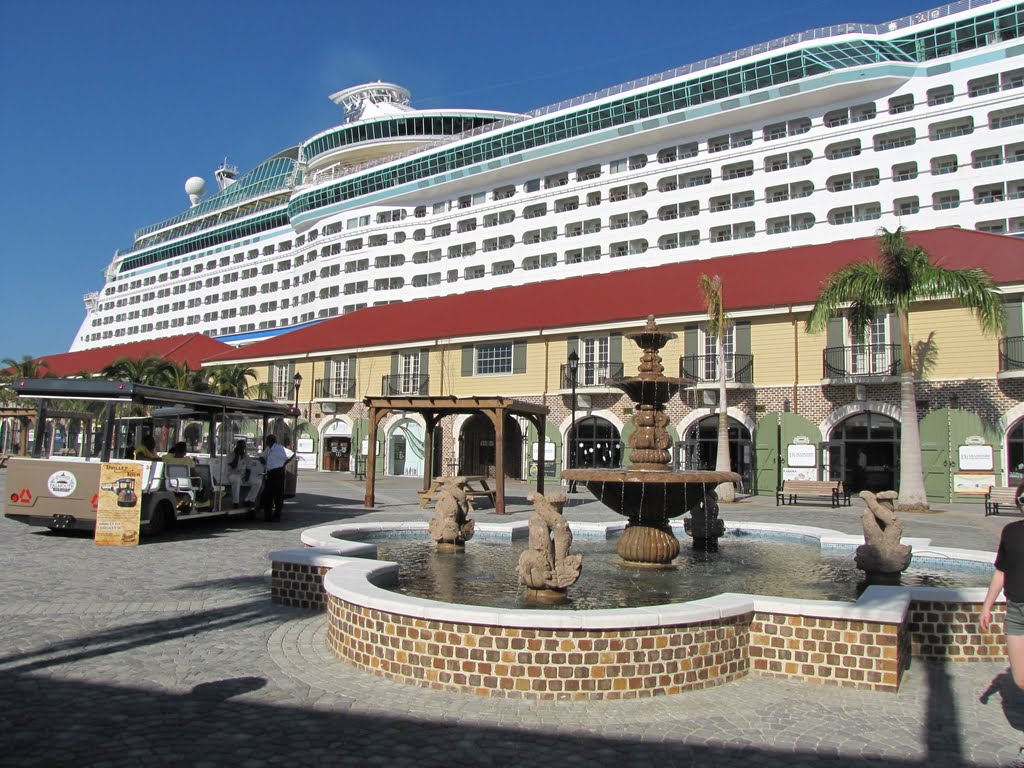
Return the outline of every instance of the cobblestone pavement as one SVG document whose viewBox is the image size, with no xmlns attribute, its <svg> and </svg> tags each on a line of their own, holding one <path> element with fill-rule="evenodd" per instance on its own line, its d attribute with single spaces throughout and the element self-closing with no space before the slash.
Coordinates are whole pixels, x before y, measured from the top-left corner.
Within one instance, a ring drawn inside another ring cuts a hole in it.
<svg viewBox="0 0 1024 768">
<path fill-rule="evenodd" d="M 1003 664 L 987 662 L 966 664 L 914 663 L 896 696 L 751 677 L 713 689 L 647 700 L 579 703 L 491 699 L 403 686 L 354 669 L 327 653 L 324 616 L 270 605 L 267 554 L 274 549 L 298 546 L 302 528 L 344 519 L 427 519 L 413 503 L 415 482 L 395 479 L 378 485 L 378 510 L 362 509 L 363 485 L 326 475 L 303 474 L 301 496 L 286 505 L 284 523 L 200 521 L 135 548 L 99 548 L 86 536 L 53 534 L 2 519 L 0 530 L 0 766 L 238 766 L 373 765 L 406 766 L 516 765 L 717 766 L 1003 766 L 1010 762 L 1024 736 L 1024 703 L 1014 703 Z M 991 550 L 1008 516 L 984 519 L 980 507 L 956 506 L 937 514 L 905 516 L 908 536 L 931 536 L 936 544 Z M 772 500 L 746 500 L 723 512 L 727 520 L 785 521 L 859 532 L 859 509 L 776 508 Z M 580 495 L 567 507 L 570 520 L 615 517 Z M 526 517 L 525 485 L 511 485 L 513 519 Z M 475 517 L 490 521 L 500 519 L 480 509 Z"/>
</svg>

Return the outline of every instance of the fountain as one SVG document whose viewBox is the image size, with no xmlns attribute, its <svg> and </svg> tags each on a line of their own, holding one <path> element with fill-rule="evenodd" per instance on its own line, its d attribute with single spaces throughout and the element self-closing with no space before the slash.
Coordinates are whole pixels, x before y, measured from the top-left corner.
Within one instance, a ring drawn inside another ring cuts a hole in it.
<svg viewBox="0 0 1024 768">
<path fill-rule="evenodd" d="M 561 473 L 564 479 L 583 483 L 598 500 L 629 520 L 616 548 L 621 558 L 629 563 L 653 567 L 668 567 L 679 554 L 680 545 L 669 524 L 669 519 L 689 512 L 692 520 L 688 530 L 694 538 L 694 546 L 713 549 L 722 529 L 714 487 L 724 482 L 739 482 L 741 477 L 731 472 L 671 470 L 670 437 L 666 430 L 668 418 L 664 411 L 665 405 L 683 386 L 681 379 L 665 377 L 660 351 L 676 334 L 657 330 L 653 315 L 649 317 L 643 331 L 625 334 L 643 350 L 637 376 L 608 380 L 608 384 L 622 390 L 636 405 L 632 419 L 634 430 L 629 439 L 631 465 L 630 469 L 571 469 Z"/>
</svg>

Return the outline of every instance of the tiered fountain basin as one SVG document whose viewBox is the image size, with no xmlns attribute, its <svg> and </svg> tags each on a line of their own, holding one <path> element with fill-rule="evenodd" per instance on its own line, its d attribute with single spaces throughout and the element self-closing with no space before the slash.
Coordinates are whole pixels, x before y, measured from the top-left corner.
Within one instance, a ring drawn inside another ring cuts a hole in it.
<svg viewBox="0 0 1024 768">
<path fill-rule="evenodd" d="M 328 643 L 336 655 L 361 668 L 409 684 L 492 696 L 580 700 L 631 698 L 678 693 L 718 685 L 753 674 L 895 692 L 912 656 L 960 661 L 1003 658 L 1000 632 L 981 633 L 977 622 L 986 589 L 869 586 L 855 603 L 729 593 L 692 601 L 648 607 L 577 611 L 505 609 L 456 604 L 408 596 L 385 588 L 397 584 L 399 565 L 372 560 L 374 545 L 344 539 L 385 532 L 426 535 L 426 522 L 330 525 L 307 530 L 301 537 L 307 548 L 273 553 L 272 592 L 275 602 L 327 609 Z M 824 529 L 778 524 L 734 523 L 728 529 L 772 535 L 817 539 L 823 549 L 852 553 L 862 538 Z M 911 539 L 917 561 L 958 562 L 966 568 L 989 568 L 995 553 L 932 547 L 927 540 Z M 526 536 L 526 522 L 477 525 L 477 538 Z M 625 525 L 619 522 L 607 524 L 572 523 L 576 536 L 607 536 Z M 1002 604 L 995 611 L 997 621 L 1002 621 Z"/>
</svg>

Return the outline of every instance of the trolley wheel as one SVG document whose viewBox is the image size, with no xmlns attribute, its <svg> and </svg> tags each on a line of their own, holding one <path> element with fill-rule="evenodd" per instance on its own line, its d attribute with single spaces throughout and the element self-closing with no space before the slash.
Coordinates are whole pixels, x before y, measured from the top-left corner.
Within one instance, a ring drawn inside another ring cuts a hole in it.
<svg viewBox="0 0 1024 768">
<path fill-rule="evenodd" d="M 164 500 L 158 503 L 153 512 L 147 527 L 147 534 L 150 536 L 157 536 L 170 530 L 176 522 L 174 507 L 169 501 Z"/>
</svg>

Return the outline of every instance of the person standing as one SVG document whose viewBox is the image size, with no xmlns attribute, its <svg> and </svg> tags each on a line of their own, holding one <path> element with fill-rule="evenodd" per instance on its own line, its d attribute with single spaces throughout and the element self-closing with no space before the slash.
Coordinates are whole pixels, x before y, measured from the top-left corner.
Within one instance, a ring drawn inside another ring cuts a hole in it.
<svg viewBox="0 0 1024 768">
<path fill-rule="evenodd" d="M 277 442 L 275 435 L 268 435 L 265 440 L 265 448 L 259 459 L 266 469 L 261 505 L 263 510 L 265 520 L 270 521 L 280 520 L 282 515 L 285 486 L 284 479 L 284 466 L 293 458 L 295 454 Z"/>
<path fill-rule="evenodd" d="M 1002 531 L 994 565 L 995 569 L 980 613 L 980 624 L 983 631 L 988 631 L 992 624 L 992 608 L 1001 591 L 1006 596 L 1006 612 L 1004 626 L 1006 649 L 1012 679 L 1018 694 L 1024 689 L 1024 519 L 1005 525 Z M 1024 746 L 1013 765 L 1024 766 Z"/>
</svg>

